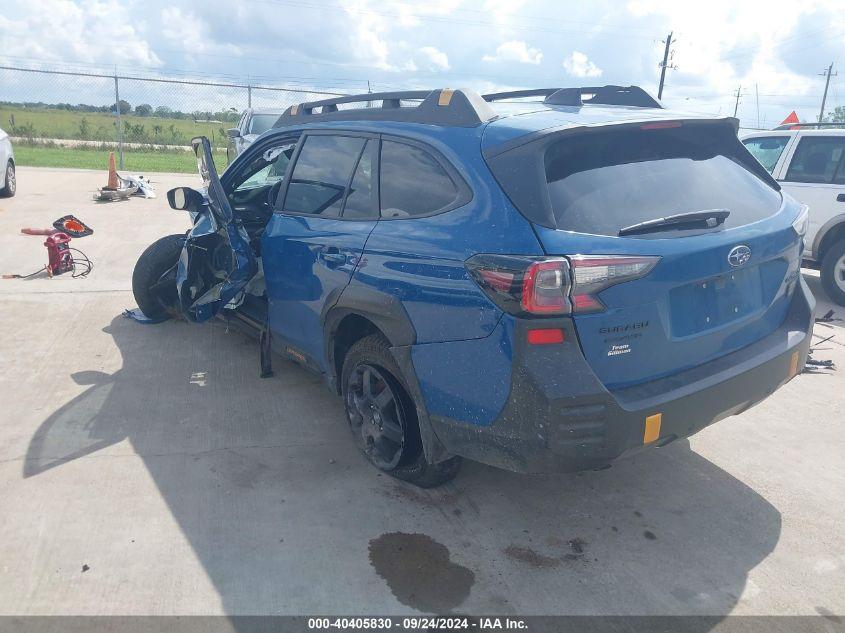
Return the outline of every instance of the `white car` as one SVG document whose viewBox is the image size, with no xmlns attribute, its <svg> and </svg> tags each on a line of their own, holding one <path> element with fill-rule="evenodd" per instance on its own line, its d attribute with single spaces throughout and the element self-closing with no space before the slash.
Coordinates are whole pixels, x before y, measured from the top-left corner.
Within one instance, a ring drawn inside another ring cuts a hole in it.
<svg viewBox="0 0 845 633">
<path fill-rule="evenodd" d="M 795 124 L 782 126 L 772 131 L 751 133 L 743 136 L 742 142 L 792 197 L 809 206 L 809 225 L 805 240 L 805 258 L 820 267 L 822 284 L 829 297 L 840 305 L 845 305 L 845 124 Z"/>
<path fill-rule="evenodd" d="M 0 169 L 3 169 L 0 173 L 0 197 L 11 197 L 15 195 L 16 191 L 16 181 L 14 157 L 11 142 L 7 133 L 0 129 Z"/>
</svg>

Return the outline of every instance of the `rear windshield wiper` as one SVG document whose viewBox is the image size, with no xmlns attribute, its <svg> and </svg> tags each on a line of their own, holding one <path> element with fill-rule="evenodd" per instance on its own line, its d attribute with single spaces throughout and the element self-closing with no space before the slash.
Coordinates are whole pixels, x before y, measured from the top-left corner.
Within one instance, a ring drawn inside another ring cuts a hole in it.
<svg viewBox="0 0 845 633">
<path fill-rule="evenodd" d="M 683 213 L 641 222 L 619 229 L 618 236 L 637 234 L 652 232 L 658 232 L 666 229 L 677 230 L 684 228 L 714 228 L 724 223 L 725 219 L 730 215 L 730 211 L 723 208 Z"/>
</svg>

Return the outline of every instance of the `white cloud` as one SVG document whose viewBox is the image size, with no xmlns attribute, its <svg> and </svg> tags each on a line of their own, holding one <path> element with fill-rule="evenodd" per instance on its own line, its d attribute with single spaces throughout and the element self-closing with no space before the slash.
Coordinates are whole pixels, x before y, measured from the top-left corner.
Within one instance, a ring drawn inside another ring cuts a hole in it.
<svg viewBox="0 0 845 633">
<path fill-rule="evenodd" d="M 573 51 L 569 57 L 565 58 L 562 65 L 569 74 L 578 77 L 598 77 L 602 75 L 603 70 L 595 65 L 593 62 L 588 59 L 587 55 L 579 51 Z"/>
<path fill-rule="evenodd" d="M 497 47 L 495 55 L 483 55 L 482 60 L 486 62 L 514 62 L 540 65 L 543 55 L 541 49 L 530 47 L 524 41 L 514 40 L 502 43 Z"/>
<path fill-rule="evenodd" d="M 420 48 L 418 52 L 424 56 L 428 62 L 430 69 L 449 70 L 450 68 L 448 57 L 445 53 L 432 46 L 425 46 Z"/>
</svg>

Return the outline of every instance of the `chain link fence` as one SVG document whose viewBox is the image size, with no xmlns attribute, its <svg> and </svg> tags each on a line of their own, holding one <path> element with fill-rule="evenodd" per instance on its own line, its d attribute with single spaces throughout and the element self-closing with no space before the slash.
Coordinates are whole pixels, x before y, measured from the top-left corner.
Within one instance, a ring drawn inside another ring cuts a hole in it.
<svg viewBox="0 0 845 633">
<path fill-rule="evenodd" d="M 226 148 L 226 129 L 236 126 L 243 110 L 247 108 L 282 110 L 292 104 L 327 98 L 343 93 L 249 83 L 230 83 L 159 76 L 147 77 L 0 66 L 0 125 L 12 138 L 13 142 L 31 147 L 114 150 L 123 168 L 124 154 L 132 152 L 183 152 L 189 150 L 190 138 L 205 134 L 215 148 Z"/>
</svg>

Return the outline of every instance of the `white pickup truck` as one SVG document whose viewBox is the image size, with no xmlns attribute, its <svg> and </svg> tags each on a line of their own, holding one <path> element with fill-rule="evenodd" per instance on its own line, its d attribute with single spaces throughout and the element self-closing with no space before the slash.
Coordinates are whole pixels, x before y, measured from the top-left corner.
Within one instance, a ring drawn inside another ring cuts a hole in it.
<svg viewBox="0 0 845 633">
<path fill-rule="evenodd" d="M 785 191 L 799 201 L 809 206 L 809 226 L 805 240 L 805 258 L 820 267 L 822 286 L 833 301 L 845 306 L 845 124 L 793 124 L 782 126 L 772 131 L 750 133 L 743 136 L 742 141 L 748 149 L 776 179 Z"/>
</svg>

